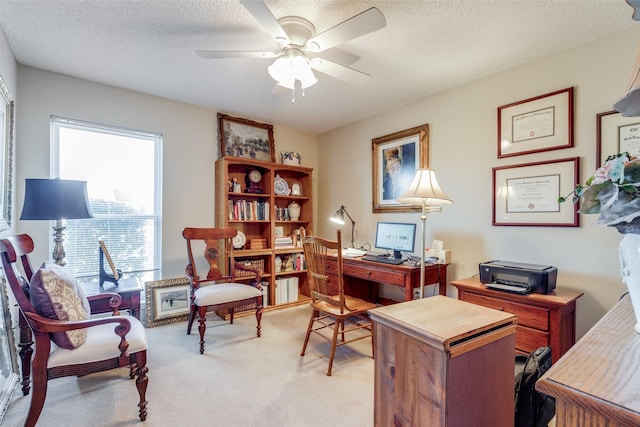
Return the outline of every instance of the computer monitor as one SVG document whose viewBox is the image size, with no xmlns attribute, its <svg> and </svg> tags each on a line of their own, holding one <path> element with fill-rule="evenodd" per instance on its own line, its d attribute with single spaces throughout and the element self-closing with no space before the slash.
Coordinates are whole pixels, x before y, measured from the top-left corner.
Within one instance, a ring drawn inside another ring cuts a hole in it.
<svg viewBox="0 0 640 427">
<path fill-rule="evenodd" d="M 414 251 L 416 224 L 410 223 L 382 222 L 377 222 L 376 233 L 375 248 L 392 250 L 394 258 L 401 259 L 401 251 L 410 252 Z"/>
</svg>

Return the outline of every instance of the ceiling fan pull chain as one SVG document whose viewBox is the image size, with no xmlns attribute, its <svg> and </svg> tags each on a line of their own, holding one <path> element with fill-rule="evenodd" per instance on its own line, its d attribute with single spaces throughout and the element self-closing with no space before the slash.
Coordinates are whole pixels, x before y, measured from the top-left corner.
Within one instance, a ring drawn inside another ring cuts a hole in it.
<svg viewBox="0 0 640 427">
<path fill-rule="evenodd" d="M 292 96 L 291 103 L 294 104 L 295 104 L 295 89 L 292 89 Z"/>
</svg>

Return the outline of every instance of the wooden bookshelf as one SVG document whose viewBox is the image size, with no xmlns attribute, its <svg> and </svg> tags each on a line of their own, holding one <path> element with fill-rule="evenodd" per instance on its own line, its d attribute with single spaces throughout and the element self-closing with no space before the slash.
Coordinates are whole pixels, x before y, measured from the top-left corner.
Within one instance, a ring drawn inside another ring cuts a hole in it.
<svg viewBox="0 0 640 427">
<path fill-rule="evenodd" d="M 234 253 L 236 260 L 263 261 L 264 265 L 263 282 L 268 282 L 268 304 L 265 309 L 279 308 L 306 303 L 310 300 L 305 265 L 298 260 L 303 253 L 301 242 L 302 237 L 313 234 L 312 177 L 313 169 L 309 168 L 233 157 L 224 157 L 216 161 L 215 167 L 216 189 L 216 227 L 232 226 L 245 236 L 246 243 L 240 248 L 235 248 Z M 282 282 L 290 278 L 298 278 L 297 298 L 293 300 L 284 299 L 279 295 L 278 301 L 287 301 L 276 304 L 276 281 Z M 301 207 L 298 220 L 293 220 L 288 217 L 288 206 L 294 202 Z M 276 237 L 289 237 L 294 245 L 276 246 Z M 262 175 L 258 186 L 249 180 L 249 174 L 256 170 Z M 277 256 L 282 262 L 280 271 L 275 268 Z M 295 196 L 291 191 L 295 184 Z M 241 278 L 237 280 L 251 280 Z"/>
</svg>

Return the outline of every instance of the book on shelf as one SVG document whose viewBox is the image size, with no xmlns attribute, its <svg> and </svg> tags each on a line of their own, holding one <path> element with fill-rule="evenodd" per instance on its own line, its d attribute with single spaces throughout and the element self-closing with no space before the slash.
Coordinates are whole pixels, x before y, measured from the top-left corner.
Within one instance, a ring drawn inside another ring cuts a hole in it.
<svg viewBox="0 0 640 427">
<path fill-rule="evenodd" d="M 280 278 L 275 281 L 275 296 L 276 304 L 284 304 L 298 301 L 299 294 L 298 287 L 299 282 L 297 277 L 293 276 L 293 277 Z"/>
<path fill-rule="evenodd" d="M 269 220 L 269 201 L 256 201 L 258 200 L 248 201 L 243 199 L 239 200 L 235 200 L 229 199 L 227 202 L 227 214 L 229 220 Z"/>
<path fill-rule="evenodd" d="M 284 236 L 280 237 L 276 237 L 275 240 L 275 247 L 277 248 L 288 247 L 292 247 L 293 245 L 293 241 L 291 236 Z"/>
</svg>

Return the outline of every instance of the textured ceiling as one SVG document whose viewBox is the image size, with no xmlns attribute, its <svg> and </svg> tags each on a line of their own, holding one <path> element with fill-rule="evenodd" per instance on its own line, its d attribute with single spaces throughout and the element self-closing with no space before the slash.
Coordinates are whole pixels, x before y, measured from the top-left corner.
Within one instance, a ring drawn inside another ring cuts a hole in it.
<svg viewBox="0 0 640 427">
<path fill-rule="evenodd" d="M 459 0 L 430 1 L 388 0 L 264 0 L 276 18 L 291 15 L 304 17 L 312 22 L 318 34 L 370 7 L 377 7 L 386 17 L 387 27 L 323 52 L 324 57 L 370 74 L 371 78 L 364 86 L 355 87 L 316 72 L 319 81 L 292 105 L 290 91 L 273 92 L 274 84 L 266 70 L 272 59 L 202 59 L 194 53 L 198 49 L 233 50 L 275 50 L 277 45 L 238 0 L 145 0 L 137 1 L 43 0 L 1 1 L 0 5 L 0 23 L 19 63 L 102 83 L 210 108 L 246 118 L 283 125 L 318 134 L 429 95 L 590 41 L 639 23 L 631 19 L 633 9 L 623 0 Z"/>
</svg>

